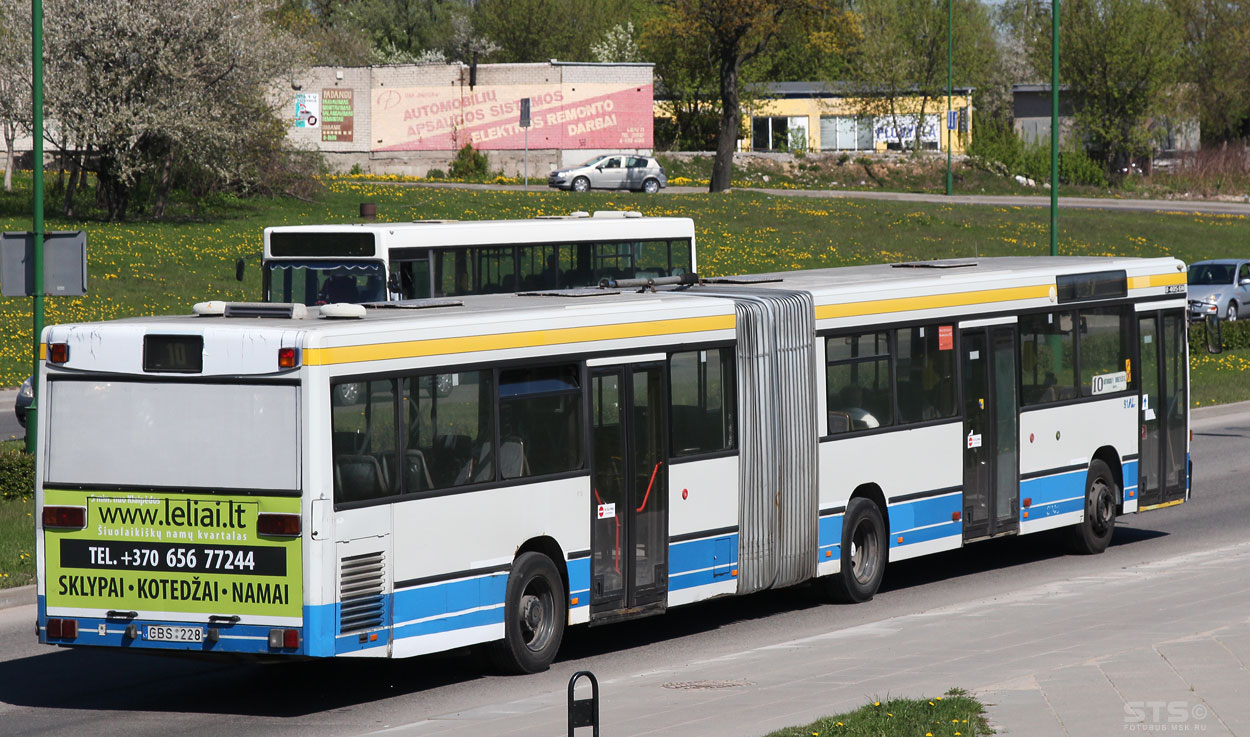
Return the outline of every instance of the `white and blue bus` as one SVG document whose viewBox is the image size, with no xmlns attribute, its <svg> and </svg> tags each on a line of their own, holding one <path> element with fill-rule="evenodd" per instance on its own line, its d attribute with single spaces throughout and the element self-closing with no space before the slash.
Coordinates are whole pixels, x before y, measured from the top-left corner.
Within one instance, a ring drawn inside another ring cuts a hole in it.
<svg viewBox="0 0 1250 737">
<path fill-rule="evenodd" d="M 310 306 L 338 302 L 368 302 L 589 287 L 605 279 L 674 277 L 696 272 L 694 224 L 689 218 L 645 217 L 634 211 L 599 211 L 521 220 L 436 221 L 272 227 L 265 229 L 262 268 L 263 302 L 297 302 Z"/>
<path fill-rule="evenodd" d="M 1109 544 L 1117 516 L 1181 503 L 1189 496 L 1185 266 L 1172 258 L 1007 258 L 852 267 L 632 289 L 629 285 L 538 294 L 496 294 L 363 305 L 201 303 L 193 315 L 47 327 L 40 390 L 46 409 L 37 440 L 38 626 L 40 641 L 57 645 L 278 656 L 401 657 L 484 644 L 507 671 L 539 672 L 555 658 L 565 627 L 659 614 L 672 606 L 812 581 L 836 600 L 871 599 L 890 563 L 994 538 L 1064 528 L 1072 551 L 1097 554 Z"/>
</svg>

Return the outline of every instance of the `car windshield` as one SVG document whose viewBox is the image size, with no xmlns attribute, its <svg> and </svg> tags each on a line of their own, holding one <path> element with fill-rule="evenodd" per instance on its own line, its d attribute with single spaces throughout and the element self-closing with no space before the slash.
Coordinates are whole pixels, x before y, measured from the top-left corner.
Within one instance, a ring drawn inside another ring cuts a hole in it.
<svg viewBox="0 0 1250 737">
<path fill-rule="evenodd" d="M 1188 274 L 1188 285 L 1222 285 L 1231 284 L 1233 280 L 1234 268 L 1232 264 L 1196 264 L 1189 267 Z"/>
<path fill-rule="evenodd" d="M 605 160 L 610 157 L 599 155 L 589 159 L 578 167 L 576 168 L 582 168 L 591 167 Z"/>
</svg>

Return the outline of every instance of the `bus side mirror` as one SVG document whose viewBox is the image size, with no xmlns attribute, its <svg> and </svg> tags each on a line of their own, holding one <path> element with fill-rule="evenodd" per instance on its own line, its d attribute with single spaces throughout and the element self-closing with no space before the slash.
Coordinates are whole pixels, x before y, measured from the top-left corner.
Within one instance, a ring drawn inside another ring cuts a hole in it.
<svg viewBox="0 0 1250 737">
<path fill-rule="evenodd" d="M 244 274 L 245 262 L 243 258 L 237 258 L 235 265 L 235 274 L 236 280 L 242 282 L 244 278 Z"/>
<path fill-rule="evenodd" d="M 1222 335 L 1220 321 L 1218 315 L 1213 314 L 1209 314 L 1205 316 L 1206 338 L 1207 349 L 1209 354 L 1218 354 L 1222 352 Z"/>
</svg>

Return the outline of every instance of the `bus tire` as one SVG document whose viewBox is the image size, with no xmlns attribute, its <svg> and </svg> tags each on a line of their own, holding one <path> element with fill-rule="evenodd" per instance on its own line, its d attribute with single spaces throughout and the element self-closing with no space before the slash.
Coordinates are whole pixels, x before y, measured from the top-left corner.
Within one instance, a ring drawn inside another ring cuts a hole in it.
<svg viewBox="0 0 1250 737">
<path fill-rule="evenodd" d="M 515 560 L 507 581 L 504 617 L 504 638 L 490 649 L 491 660 L 497 669 L 508 674 L 536 673 L 547 670 L 558 652 L 567 618 L 567 609 L 562 577 L 551 559 L 541 553 L 525 552 Z"/>
<path fill-rule="evenodd" d="M 877 591 L 882 580 L 888 555 L 888 540 L 882 515 L 878 505 L 868 498 L 858 497 L 850 500 L 847 506 L 842 531 L 840 573 L 818 579 L 826 595 L 835 601 L 846 603 L 858 603 L 871 600 Z"/>
<path fill-rule="evenodd" d="M 1116 511 L 1116 500 L 1119 490 L 1112 473 L 1106 463 L 1096 459 L 1091 462 L 1087 475 L 1086 485 L 1085 514 L 1082 522 L 1067 528 L 1067 547 L 1071 553 L 1088 555 L 1102 553 L 1107 547 L 1113 534 Z"/>
</svg>

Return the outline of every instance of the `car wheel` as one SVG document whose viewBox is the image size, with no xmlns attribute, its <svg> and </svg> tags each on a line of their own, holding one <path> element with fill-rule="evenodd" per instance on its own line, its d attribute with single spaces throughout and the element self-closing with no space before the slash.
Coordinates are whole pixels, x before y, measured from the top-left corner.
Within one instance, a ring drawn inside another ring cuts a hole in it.
<svg viewBox="0 0 1250 737">
<path fill-rule="evenodd" d="M 590 188 L 589 180 L 585 177 L 579 176 L 572 181 L 572 190 L 581 193 L 587 192 Z"/>
<path fill-rule="evenodd" d="M 654 194 L 658 192 L 660 188 L 658 180 L 652 178 L 648 178 L 643 183 L 642 190 L 648 194 Z"/>
<path fill-rule="evenodd" d="M 1236 321 L 1238 317 L 1238 309 L 1236 301 L 1230 301 L 1227 307 L 1226 314 L 1226 321 Z"/>
</svg>

